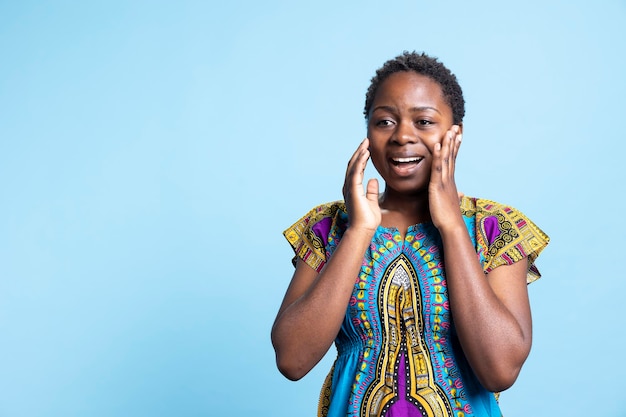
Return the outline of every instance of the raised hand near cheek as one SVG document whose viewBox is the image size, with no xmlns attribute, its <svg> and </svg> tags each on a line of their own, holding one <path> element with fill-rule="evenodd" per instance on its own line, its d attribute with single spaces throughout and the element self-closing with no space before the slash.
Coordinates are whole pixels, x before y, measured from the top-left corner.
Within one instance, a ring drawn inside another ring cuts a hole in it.
<svg viewBox="0 0 626 417">
<path fill-rule="evenodd" d="M 370 179 L 365 190 L 363 185 L 365 168 L 370 155 L 368 148 L 369 144 L 369 140 L 365 139 L 359 146 L 353 155 L 348 164 L 343 190 L 344 198 L 348 212 L 349 220 L 349 224 L 351 228 L 361 229 L 373 233 L 381 222 L 381 212 L 378 201 L 379 186 L 377 179 Z"/>
<path fill-rule="evenodd" d="M 457 155 L 461 144 L 462 135 L 460 127 L 455 125 L 445 133 L 440 144 L 435 145 L 429 188 L 429 205 L 432 220 L 434 224 L 440 231 L 448 227 L 454 227 L 459 225 L 462 220 L 459 207 L 459 199 L 461 195 L 457 190 L 455 180 L 455 164 Z"/>
</svg>

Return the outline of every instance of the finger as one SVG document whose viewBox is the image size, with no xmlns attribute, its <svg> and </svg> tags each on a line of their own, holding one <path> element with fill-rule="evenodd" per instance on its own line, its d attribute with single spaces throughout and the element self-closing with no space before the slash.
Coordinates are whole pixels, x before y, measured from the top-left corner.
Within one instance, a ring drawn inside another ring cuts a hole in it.
<svg viewBox="0 0 626 417">
<path fill-rule="evenodd" d="M 355 152 L 349 163 L 347 170 L 343 188 L 344 200 L 350 200 L 353 198 L 364 195 L 363 185 L 365 168 L 370 155 L 368 148 L 369 141 L 366 138 L 359 146 Z"/>
<path fill-rule="evenodd" d="M 370 152 L 365 144 L 360 150 L 359 154 L 353 165 L 353 177 L 356 183 L 362 186 L 364 175 L 365 169 L 370 156 Z"/>
<path fill-rule="evenodd" d="M 454 130 L 449 133 L 448 137 L 447 156 L 447 163 L 449 164 L 453 162 L 452 155 L 453 157 L 453 151 L 455 140 L 456 134 Z"/>
<path fill-rule="evenodd" d="M 455 165 L 456 157 L 456 153 L 458 148 L 459 129 L 457 125 L 453 125 L 449 132 L 450 133 L 449 140 L 448 172 L 453 174 Z"/>
<path fill-rule="evenodd" d="M 449 129 L 444 135 L 442 139 L 441 148 L 440 158 L 441 170 L 441 179 L 445 181 L 449 174 L 449 167 L 451 148 L 450 150 L 451 142 L 451 135 L 452 133 Z"/>
<path fill-rule="evenodd" d="M 349 188 L 347 184 L 351 183 L 353 174 L 353 169 L 355 162 L 358 158 L 358 156 L 361 150 L 363 142 L 362 142 L 352 155 L 347 164 L 343 187 L 342 188 L 342 192 L 345 198 Z"/>
<path fill-rule="evenodd" d="M 353 179 L 354 175 L 359 173 L 359 171 L 363 172 L 368 158 L 369 158 L 369 152 L 367 149 L 368 144 L 368 140 L 366 138 L 359 146 L 352 156 L 348 164 L 346 172 L 346 179 Z"/>
<path fill-rule="evenodd" d="M 451 167 L 454 173 L 455 170 L 456 162 L 456 161 L 458 154 L 462 141 L 462 134 L 458 133 L 455 138 L 452 149 L 451 160 Z"/>
<path fill-rule="evenodd" d="M 366 198 L 371 201 L 374 202 L 378 203 L 379 193 L 379 184 L 377 179 L 370 179 L 367 184 L 366 193 Z"/>
<path fill-rule="evenodd" d="M 444 168 L 444 172 L 447 178 L 453 177 L 455 168 L 456 155 L 458 150 L 458 139 L 460 130 L 457 125 L 453 125 L 450 130 L 446 133 L 445 138 L 446 142 L 445 144 L 445 148 L 447 152 L 443 155 L 443 160 L 445 164 Z"/>
<path fill-rule="evenodd" d="M 439 175 L 439 179 L 442 170 L 441 165 L 441 155 L 442 143 L 436 143 L 434 148 L 432 165 L 431 168 L 431 182 L 436 179 L 436 175 Z"/>
<path fill-rule="evenodd" d="M 364 145 L 367 140 L 368 139 L 364 139 L 359 145 L 353 154 L 348 162 L 346 175 L 354 165 L 359 158 L 359 157 L 362 153 L 362 151 L 364 147 Z"/>
</svg>

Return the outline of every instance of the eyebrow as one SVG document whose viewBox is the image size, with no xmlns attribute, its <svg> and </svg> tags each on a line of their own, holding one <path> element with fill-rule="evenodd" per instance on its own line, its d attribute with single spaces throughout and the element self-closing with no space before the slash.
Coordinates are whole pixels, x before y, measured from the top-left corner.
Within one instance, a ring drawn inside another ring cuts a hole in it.
<svg viewBox="0 0 626 417">
<path fill-rule="evenodd" d="M 419 107 L 412 107 L 410 110 L 413 112 L 423 111 L 427 110 L 431 110 L 441 114 L 441 112 L 436 108 L 429 106 L 421 106 Z M 373 109 L 372 112 L 378 110 L 382 110 L 392 112 L 396 112 L 397 108 L 393 106 L 387 106 L 381 105 L 383 106 L 378 106 Z"/>
</svg>

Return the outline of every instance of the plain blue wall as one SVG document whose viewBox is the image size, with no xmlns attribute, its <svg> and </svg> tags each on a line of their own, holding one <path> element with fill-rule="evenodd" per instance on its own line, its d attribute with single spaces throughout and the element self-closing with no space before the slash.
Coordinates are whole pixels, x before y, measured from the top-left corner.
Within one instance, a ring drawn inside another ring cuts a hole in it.
<svg viewBox="0 0 626 417">
<path fill-rule="evenodd" d="M 622 0 L 499 3 L 377 1 L 303 2 L 0 1 L 0 417 L 73 416 L 313 416 L 320 387 L 334 352 L 299 383 L 288 382 L 276 370 L 269 337 L 270 327 L 292 273 L 291 252 L 280 233 L 315 204 L 340 198 L 345 164 L 365 133 L 362 109 L 365 90 L 377 66 L 405 50 L 423 50 L 442 59 L 455 72 L 466 92 L 467 116 L 457 175 L 458 186 L 467 194 L 499 200 L 519 208 L 553 237 L 537 265 L 545 277 L 530 286 L 535 326 L 533 351 L 516 385 L 501 396 L 505 416 L 622 416 L 624 282 L 621 257 L 625 228 L 621 216 L 624 178 L 626 69 L 626 3 Z"/>
</svg>

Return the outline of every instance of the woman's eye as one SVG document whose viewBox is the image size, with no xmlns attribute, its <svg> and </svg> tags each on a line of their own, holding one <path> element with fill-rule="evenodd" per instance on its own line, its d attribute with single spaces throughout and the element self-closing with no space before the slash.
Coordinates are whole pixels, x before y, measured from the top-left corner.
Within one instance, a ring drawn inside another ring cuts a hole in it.
<svg viewBox="0 0 626 417">
<path fill-rule="evenodd" d="M 418 120 L 417 123 L 418 125 L 425 126 L 432 124 L 433 123 L 429 120 Z"/>
<path fill-rule="evenodd" d="M 383 119 L 385 120 L 381 120 L 376 123 L 377 126 L 388 126 L 392 125 L 392 121 L 387 119 Z"/>
</svg>

